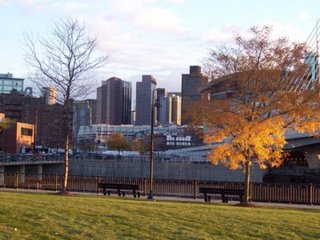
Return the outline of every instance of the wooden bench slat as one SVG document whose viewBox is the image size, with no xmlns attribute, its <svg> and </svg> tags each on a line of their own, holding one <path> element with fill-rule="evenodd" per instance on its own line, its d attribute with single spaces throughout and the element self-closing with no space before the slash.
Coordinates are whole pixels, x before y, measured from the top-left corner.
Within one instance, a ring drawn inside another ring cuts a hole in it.
<svg viewBox="0 0 320 240">
<path fill-rule="evenodd" d="M 109 190 L 117 190 L 118 196 L 125 196 L 125 191 L 132 191 L 134 197 L 136 197 L 137 194 L 139 198 L 140 196 L 139 185 L 133 184 L 124 184 L 106 183 L 98 183 L 98 187 L 101 188 L 103 188 L 103 194 L 106 195 L 108 189 L 108 195 L 110 195 L 111 191 Z"/>
<path fill-rule="evenodd" d="M 228 196 L 239 196 L 240 200 L 241 201 L 242 201 L 244 193 L 244 190 L 242 189 L 232 189 L 220 188 L 216 188 L 200 187 L 199 190 L 199 192 L 204 194 L 204 199 L 206 202 L 210 202 L 211 198 L 212 197 L 207 195 L 210 194 L 221 194 L 222 202 L 228 202 L 229 198 Z"/>
</svg>

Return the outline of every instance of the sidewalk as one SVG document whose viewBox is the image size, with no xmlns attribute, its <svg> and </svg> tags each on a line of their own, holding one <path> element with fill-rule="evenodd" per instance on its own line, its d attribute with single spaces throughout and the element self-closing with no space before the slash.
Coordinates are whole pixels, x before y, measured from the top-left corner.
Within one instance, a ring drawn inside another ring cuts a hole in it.
<svg viewBox="0 0 320 240">
<path fill-rule="evenodd" d="M 172 201 L 191 202 L 196 202 L 208 204 L 213 203 L 213 204 L 230 205 L 235 205 L 239 203 L 238 201 L 229 201 L 228 203 L 224 203 L 219 199 L 211 199 L 210 203 L 205 203 L 203 198 L 195 198 L 197 199 L 189 198 L 169 197 L 159 196 L 155 196 L 154 199 L 155 201 L 159 200 L 160 201 Z M 269 207 L 284 208 L 288 208 L 307 209 L 315 209 L 320 210 L 320 205 L 315 205 L 299 204 L 281 203 L 261 202 L 251 202 L 255 205 L 263 207 Z"/>
<path fill-rule="evenodd" d="M 166 201 L 189 202 L 194 202 L 206 204 L 212 204 L 231 205 L 235 205 L 239 203 L 238 201 L 230 201 L 227 203 L 222 203 L 220 199 L 212 199 L 210 203 L 205 203 L 203 198 L 195 198 L 197 199 L 191 198 L 181 197 L 159 196 L 155 195 L 153 201 Z M 297 209 L 311 209 L 320 210 L 320 205 L 295 204 L 285 203 L 280 203 L 260 202 L 251 202 L 254 204 L 258 206 L 265 207 L 288 208 Z M 32 193 L 50 193 L 52 194 L 57 193 L 56 191 L 44 190 L 25 189 L 5 188 L 0 188 L 0 192 L 9 192 Z M 89 192 L 70 192 L 74 195 L 86 195 L 99 196 L 103 196 L 103 194 L 101 193 Z M 141 199 L 147 199 L 147 196 L 142 196 Z M 130 198 L 135 199 L 131 196 L 129 197 L 126 198 Z M 112 195 L 113 197 L 117 197 L 116 195 Z"/>
</svg>

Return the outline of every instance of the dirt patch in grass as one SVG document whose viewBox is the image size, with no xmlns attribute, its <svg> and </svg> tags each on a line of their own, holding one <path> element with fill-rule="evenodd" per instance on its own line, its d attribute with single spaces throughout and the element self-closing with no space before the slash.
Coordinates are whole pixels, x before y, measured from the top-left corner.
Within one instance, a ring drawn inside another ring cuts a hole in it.
<svg viewBox="0 0 320 240">
<path fill-rule="evenodd" d="M 263 208 L 263 206 L 258 205 L 251 202 L 246 203 L 242 202 L 239 203 L 234 205 L 234 206 L 241 207 L 256 208 Z"/>
<path fill-rule="evenodd" d="M 57 195 L 68 196 L 73 195 L 71 192 L 62 190 L 62 191 L 57 192 Z"/>
</svg>

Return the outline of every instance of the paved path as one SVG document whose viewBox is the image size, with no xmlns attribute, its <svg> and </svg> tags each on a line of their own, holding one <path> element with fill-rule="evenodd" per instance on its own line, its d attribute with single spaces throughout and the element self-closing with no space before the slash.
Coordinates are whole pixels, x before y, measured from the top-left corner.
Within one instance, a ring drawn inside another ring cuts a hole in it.
<svg viewBox="0 0 320 240">
<path fill-rule="evenodd" d="M 320 210 L 320 205 L 316 205 L 298 204 L 278 203 L 260 202 L 259 202 L 254 202 L 252 203 L 258 206 L 269 207 L 289 208 L 309 209 L 316 209 Z M 192 198 L 187 198 L 167 197 L 161 197 L 155 196 L 154 199 L 157 200 L 175 201 L 190 202 L 197 202 L 204 203 L 204 200 L 201 198 L 194 199 Z M 215 204 L 231 205 L 235 205 L 239 203 L 238 201 L 230 201 L 227 203 L 222 203 L 221 200 L 217 199 L 211 199 L 211 202 L 206 204 L 214 203 Z"/>
<path fill-rule="evenodd" d="M 227 203 L 222 203 L 221 200 L 217 199 L 212 199 L 210 203 L 205 203 L 203 199 L 201 198 L 195 198 L 197 199 L 189 198 L 178 197 L 158 196 L 154 196 L 154 201 L 168 201 L 189 202 L 197 202 L 206 204 L 215 203 L 213 204 L 230 205 L 235 205 L 239 203 L 238 201 L 230 201 Z M 255 205 L 265 207 L 289 208 L 304 209 L 313 209 L 320 210 L 320 205 L 295 204 L 281 203 L 256 202 L 253 202 Z M 26 189 L 3 188 L 2 188 L 0 188 L 0 192 L 8 192 L 41 193 L 55 193 L 55 191 L 38 190 Z M 96 195 L 104 196 L 101 194 L 99 194 L 91 192 L 72 192 L 72 194 L 77 195 L 93 195 L 98 196 Z M 148 197 L 146 196 L 141 196 L 142 199 Z"/>
</svg>

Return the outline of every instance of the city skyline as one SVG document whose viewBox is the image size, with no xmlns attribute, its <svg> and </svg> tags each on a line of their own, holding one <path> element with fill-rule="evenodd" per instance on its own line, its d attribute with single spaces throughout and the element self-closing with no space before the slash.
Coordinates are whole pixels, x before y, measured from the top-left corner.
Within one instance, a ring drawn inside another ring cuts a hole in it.
<svg viewBox="0 0 320 240">
<path fill-rule="evenodd" d="M 236 32 L 244 35 L 251 26 L 267 24 L 273 25 L 275 37 L 286 36 L 295 41 L 305 41 L 316 23 L 317 17 L 316 9 L 320 6 L 318 1 L 308 1 L 308 5 L 299 0 L 291 1 L 285 0 L 280 2 L 272 1 L 265 2 L 251 1 L 244 2 L 232 0 L 227 3 L 205 0 L 200 1 L 188 0 L 152 0 L 102 1 L 98 0 L 92 1 L 24 0 L 0 0 L 0 26 L 3 32 L 1 52 L 3 56 L 0 60 L 0 72 L 9 72 L 18 78 L 26 78 L 25 86 L 29 86 L 28 77 L 28 70 L 23 60 L 23 33 L 31 32 L 36 36 L 46 34 L 53 28 L 53 23 L 68 16 L 75 17 L 85 24 L 89 32 L 98 37 L 98 45 L 99 54 L 107 54 L 109 58 L 106 65 L 97 73 L 96 84 L 93 89 L 97 88 L 102 81 L 114 76 L 130 82 L 135 86 L 135 82 L 140 81 L 142 75 L 149 74 L 154 76 L 158 82 L 158 86 L 173 91 L 181 91 L 181 74 L 187 73 L 190 65 L 202 65 L 202 60 L 208 53 L 208 49 L 223 43 L 228 43 Z"/>
</svg>

